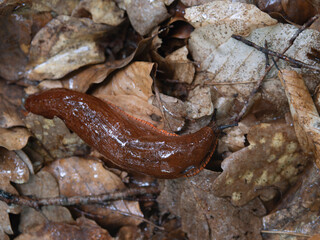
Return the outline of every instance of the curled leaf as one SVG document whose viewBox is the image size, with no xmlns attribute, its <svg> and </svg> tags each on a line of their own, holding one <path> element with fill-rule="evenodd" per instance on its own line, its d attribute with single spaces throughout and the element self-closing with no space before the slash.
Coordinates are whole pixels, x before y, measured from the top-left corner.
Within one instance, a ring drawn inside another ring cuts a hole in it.
<svg viewBox="0 0 320 240">
<path fill-rule="evenodd" d="M 285 89 L 286 95 L 288 99 L 291 114 L 294 122 L 294 126 L 298 140 L 303 149 L 307 154 L 314 153 L 316 158 L 316 164 L 320 169 L 320 118 L 314 103 L 307 88 L 303 79 L 297 72 L 283 69 L 279 72 L 279 76 L 282 84 Z"/>
</svg>

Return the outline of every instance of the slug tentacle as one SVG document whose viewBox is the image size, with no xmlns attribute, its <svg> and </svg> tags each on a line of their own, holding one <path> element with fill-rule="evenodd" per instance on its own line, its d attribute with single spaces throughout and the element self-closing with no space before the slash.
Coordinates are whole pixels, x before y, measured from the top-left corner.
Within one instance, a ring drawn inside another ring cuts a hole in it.
<svg viewBox="0 0 320 240">
<path fill-rule="evenodd" d="M 25 108 L 31 112 L 49 118 L 56 116 L 62 119 L 66 125 L 89 145 L 97 150 L 113 163 L 118 166 L 128 171 L 132 171 L 141 173 L 159 178 L 177 178 L 183 176 L 190 176 L 196 174 L 203 169 L 210 159 L 218 141 L 214 127 L 205 127 L 194 133 L 181 136 L 158 129 L 151 124 L 131 116 L 112 104 L 103 101 L 90 95 L 66 89 L 52 89 L 41 93 L 30 96 L 25 103 Z"/>
</svg>

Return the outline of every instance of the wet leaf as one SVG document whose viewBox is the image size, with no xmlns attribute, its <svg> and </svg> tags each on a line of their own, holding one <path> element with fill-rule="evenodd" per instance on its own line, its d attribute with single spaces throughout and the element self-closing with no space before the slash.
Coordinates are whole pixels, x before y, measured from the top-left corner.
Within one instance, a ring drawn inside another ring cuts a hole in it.
<svg viewBox="0 0 320 240">
<path fill-rule="evenodd" d="M 162 182 L 163 189 L 158 199 L 159 205 L 162 212 L 170 211 L 181 217 L 182 225 L 182 230 L 185 231 L 190 239 L 262 239 L 260 235 L 260 219 L 255 215 L 263 215 L 265 210 L 262 204 L 259 200 L 255 200 L 249 204 L 243 207 L 234 207 L 227 199 L 214 196 L 212 192 L 214 185 L 214 180 L 218 177 L 219 173 L 204 170 L 194 177 Z"/>
<path fill-rule="evenodd" d="M 308 90 L 303 79 L 301 75 L 294 71 L 284 70 L 279 71 L 279 76 L 282 84 L 285 89 L 289 104 L 290 108 L 291 115 L 293 119 L 296 133 L 298 140 L 303 149 L 307 154 L 314 153 L 316 158 L 315 161 L 318 167 L 320 167 L 320 131 L 319 127 L 320 123 L 320 118 L 316 108 Z"/>
<path fill-rule="evenodd" d="M 263 123 L 251 128 L 247 137 L 250 145 L 232 154 L 223 161 L 221 166 L 223 170 L 222 174 L 216 179 L 213 187 L 214 193 L 218 196 L 227 196 L 231 197 L 231 201 L 234 205 L 241 206 L 258 196 L 266 201 L 271 200 L 279 190 L 282 193 L 286 191 L 290 185 L 290 183 L 294 183 L 298 174 L 301 173 L 308 162 L 308 157 L 304 155 L 295 135 L 294 129 L 285 123 Z"/>
<path fill-rule="evenodd" d="M 27 182 L 29 178 L 29 170 L 27 166 L 20 158 L 15 152 L 7 150 L 7 149 L 0 147 L 0 189 L 14 194 L 18 194 L 17 193 L 16 189 L 12 186 L 10 182 L 13 182 L 19 184 Z M 10 219 L 9 218 L 8 213 L 18 214 L 21 210 L 20 206 L 12 205 L 10 206 L 0 200 L 0 236 L 4 236 L 4 239 L 8 239 L 5 234 L 5 233 L 9 234 L 13 234 L 11 227 Z"/>
<path fill-rule="evenodd" d="M 35 228 L 31 229 L 28 233 L 24 233 L 18 236 L 15 240 L 38 240 L 41 235 L 41 239 L 48 240 L 72 239 L 85 240 L 109 240 L 113 239 L 106 230 L 97 225 L 94 221 L 84 218 L 86 217 L 81 217 L 77 219 L 75 224 L 68 224 L 51 222 L 47 221 L 45 224 L 36 226 Z"/>
<path fill-rule="evenodd" d="M 97 195 L 106 193 L 111 191 L 126 188 L 119 177 L 104 168 L 101 162 L 91 159 L 86 159 L 75 157 L 68 158 L 57 160 L 49 165 L 45 169 L 54 175 L 58 182 L 60 191 L 60 195 L 69 196 L 74 196 Z M 85 214 L 88 213 L 91 218 L 93 217 L 99 224 L 113 226 L 134 225 L 138 225 L 142 221 L 138 218 L 130 217 L 126 217 L 126 215 L 135 215 L 139 217 L 144 217 L 140 210 L 138 202 L 120 200 L 122 201 L 116 201 L 104 206 L 96 205 L 90 205 L 81 207 L 81 211 Z"/>
<path fill-rule="evenodd" d="M 106 33 L 111 28 L 105 25 L 97 24 L 88 18 L 79 19 L 72 17 L 62 15 L 54 19 L 38 32 L 32 41 L 31 44 L 29 56 L 30 60 L 30 69 L 27 74 L 27 77 L 31 80 L 55 79 L 63 77 L 68 73 L 85 65 L 104 62 L 105 57 L 103 52 L 94 40 Z"/>
</svg>

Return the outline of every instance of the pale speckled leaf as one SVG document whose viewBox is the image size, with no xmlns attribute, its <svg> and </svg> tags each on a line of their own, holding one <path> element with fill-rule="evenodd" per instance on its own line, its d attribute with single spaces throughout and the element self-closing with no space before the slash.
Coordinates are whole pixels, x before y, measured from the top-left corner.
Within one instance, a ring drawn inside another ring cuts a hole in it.
<svg viewBox="0 0 320 240">
<path fill-rule="evenodd" d="M 270 200 L 275 196 L 277 192 L 276 188 L 283 192 L 287 190 L 290 184 L 294 183 L 298 174 L 300 174 L 309 161 L 308 156 L 305 155 L 300 147 L 295 134 L 294 129 L 285 123 L 262 123 L 251 128 L 247 137 L 250 144 L 249 146 L 231 154 L 230 156 L 223 160 L 222 165 L 223 172 L 215 181 L 213 189 L 214 193 L 218 196 L 227 196 L 231 197 L 231 201 L 234 205 L 241 206 L 258 196 L 266 201 Z"/>
</svg>

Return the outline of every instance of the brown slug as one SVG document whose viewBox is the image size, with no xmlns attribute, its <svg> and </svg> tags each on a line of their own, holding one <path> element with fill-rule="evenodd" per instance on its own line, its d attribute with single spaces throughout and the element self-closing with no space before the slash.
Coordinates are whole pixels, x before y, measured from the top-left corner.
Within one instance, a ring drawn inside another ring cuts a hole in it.
<svg viewBox="0 0 320 240">
<path fill-rule="evenodd" d="M 31 112 L 49 118 L 56 116 L 62 119 L 69 129 L 73 131 L 89 145 L 97 150 L 113 163 L 125 170 L 141 173 L 159 178 L 177 178 L 183 176 L 191 176 L 196 174 L 202 170 L 208 162 L 214 151 L 217 143 L 217 132 L 214 125 L 205 127 L 194 133 L 185 135 L 177 135 L 158 129 L 149 123 L 129 115 L 111 103 L 107 103 L 93 96 L 70 90 L 60 88 L 45 91 L 39 94 L 32 95 L 26 100 L 25 105 L 26 109 Z"/>
</svg>

